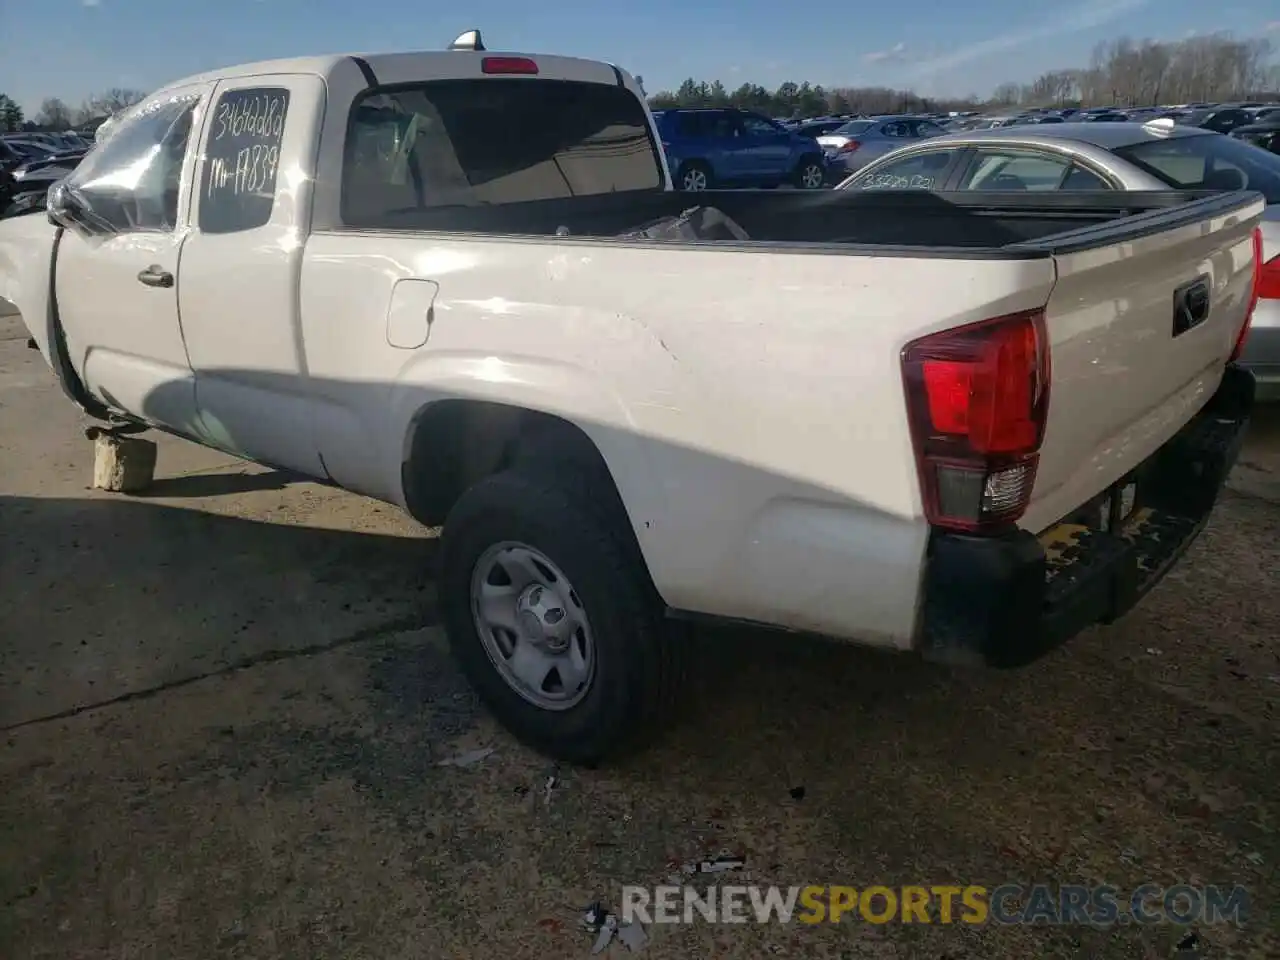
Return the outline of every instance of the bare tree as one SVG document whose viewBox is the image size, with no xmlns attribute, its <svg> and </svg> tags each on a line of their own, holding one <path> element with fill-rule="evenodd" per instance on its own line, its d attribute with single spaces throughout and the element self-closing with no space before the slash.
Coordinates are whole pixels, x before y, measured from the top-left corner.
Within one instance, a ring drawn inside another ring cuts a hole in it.
<svg viewBox="0 0 1280 960">
<path fill-rule="evenodd" d="M 1077 87 L 1077 78 L 1074 71 L 1066 70 L 1058 70 L 1045 73 L 1021 90 L 1021 103 L 1038 106 L 1065 106 L 1075 95 Z"/>
<path fill-rule="evenodd" d="M 75 120 L 76 124 L 84 124 L 96 119 L 113 115 L 143 100 L 147 96 L 144 92 L 126 88 L 113 88 L 87 98 L 76 113 Z"/>
<path fill-rule="evenodd" d="M 55 97 L 44 99 L 34 121 L 42 127 L 55 130 L 66 130 L 72 126 L 73 118 L 72 111 L 64 101 Z"/>
<path fill-rule="evenodd" d="M 1018 84 L 1010 82 L 1005 82 L 996 87 L 990 100 L 994 104 L 1012 105 L 1017 103 L 1021 100 L 1022 91 Z"/>
</svg>

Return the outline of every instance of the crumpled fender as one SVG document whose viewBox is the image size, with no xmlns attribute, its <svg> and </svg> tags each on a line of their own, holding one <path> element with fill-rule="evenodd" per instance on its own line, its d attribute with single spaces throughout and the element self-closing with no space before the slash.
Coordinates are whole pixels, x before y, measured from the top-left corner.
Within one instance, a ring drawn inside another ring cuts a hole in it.
<svg viewBox="0 0 1280 960">
<path fill-rule="evenodd" d="M 413 357 L 390 390 L 391 437 L 398 438 L 402 447 L 387 459 L 395 462 L 395 469 L 408 458 L 416 424 L 432 404 L 445 400 L 476 400 L 522 408 L 556 416 L 577 426 L 596 445 L 611 473 L 643 546 L 644 518 L 653 516 L 657 491 L 641 425 L 617 392 L 598 374 L 569 363 L 543 357 L 499 357 L 478 352 L 425 352 Z M 400 479 L 397 473 L 393 481 L 398 489 Z"/>
</svg>

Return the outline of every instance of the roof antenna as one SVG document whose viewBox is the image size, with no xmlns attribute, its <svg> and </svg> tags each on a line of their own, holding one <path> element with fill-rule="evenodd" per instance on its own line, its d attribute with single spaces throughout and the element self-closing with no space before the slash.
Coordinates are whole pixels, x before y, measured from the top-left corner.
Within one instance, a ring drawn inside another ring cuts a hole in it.
<svg viewBox="0 0 1280 960">
<path fill-rule="evenodd" d="M 480 32 L 481 31 L 472 29 L 461 34 L 446 48 L 450 51 L 485 51 Z"/>
</svg>

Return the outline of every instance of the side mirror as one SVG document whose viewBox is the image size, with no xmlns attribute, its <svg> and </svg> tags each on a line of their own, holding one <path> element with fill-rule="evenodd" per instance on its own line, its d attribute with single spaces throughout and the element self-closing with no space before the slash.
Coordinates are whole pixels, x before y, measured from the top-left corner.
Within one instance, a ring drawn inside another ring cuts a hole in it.
<svg viewBox="0 0 1280 960">
<path fill-rule="evenodd" d="M 71 229 L 75 227 L 73 213 L 74 202 L 72 195 L 63 182 L 59 182 L 52 185 L 47 192 L 46 203 L 47 216 L 51 224 Z"/>
<path fill-rule="evenodd" d="M 98 217 L 80 194 L 69 186 L 64 178 L 53 184 L 47 192 L 46 209 L 48 219 L 53 225 L 72 230 L 87 237 L 112 233 L 112 228 Z"/>
</svg>

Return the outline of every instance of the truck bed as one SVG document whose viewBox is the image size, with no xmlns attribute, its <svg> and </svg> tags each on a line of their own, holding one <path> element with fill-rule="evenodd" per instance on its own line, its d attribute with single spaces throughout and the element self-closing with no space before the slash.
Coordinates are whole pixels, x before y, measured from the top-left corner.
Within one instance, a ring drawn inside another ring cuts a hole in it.
<svg viewBox="0 0 1280 960">
<path fill-rule="evenodd" d="M 720 190 L 695 194 L 649 191 L 489 206 L 409 208 L 393 220 L 396 230 L 499 235 L 555 235 L 607 239 L 699 204 L 717 208 L 742 226 L 751 238 L 748 244 L 834 248 L 855 254 L 871 247 L 877 255 L 892 254 L 896 248 L 913 256 L 1007 256 L 1021 259 L 1063 253 L 1119 238 L 1117 230 L 1134 238 L 1240 206 L 1243 194 L 1188 191 L 1009 192 L 833 191 L 820 192 Z M 379 232 L 387 232 L 385 219 L 375 229 Z"/>
</svg>

